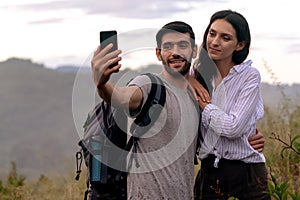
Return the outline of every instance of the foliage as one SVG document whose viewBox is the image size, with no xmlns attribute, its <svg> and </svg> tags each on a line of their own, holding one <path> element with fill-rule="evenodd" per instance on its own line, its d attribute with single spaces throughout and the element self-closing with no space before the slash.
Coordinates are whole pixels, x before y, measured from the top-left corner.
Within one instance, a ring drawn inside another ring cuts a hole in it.
<svg viewBox="0 0 300 200">
<path fill-rule="evenodd" d="M 272 110 L 267 106 L 265 104 L 265 115 L 260 124 L 262 133 L 271 133 L 268 138 L 271 140 L 266 140 L 264 155 L 266 155 L 267 163 L 270 169 L 269 173 L 270 177 L 268 184 L 269 192 L 273 199 L 286 200 L 284 199 L 300 200 L 300 193 L 299 188 L 300 178 L 300 145 L 299 141 L 300 135 L 300 107 L 297 105 L 293 105 L 290 98 L 285 93 L 281 83 L 278 80 L 271 68 L 265 60 L 264 66 L 273 81 L 273 84 L 277 85 L 278 90 L 281 94 L 284 100 L 281 104 L 277 106 L 277 110 Z M 274 140 L 279 142 L 273 142 Z"/>
<path fill-rule="evenodd" d="M 12 162 L 8 177 L 5 184 L 0 180 L 0 199 L 3 200 L 41 200 L 39 199 L 48 200 L 56 199 L 59 200 L 79 200 L 83 199 L 84 194 L 85 186 L 84 180 L 77 182 L 74 181 L 74 174 L 66 175 L 66 177 L 54 177 L 51 179 L 45 175 L 41 175 L 37 181 L 31 182 L 25 184 L 25 177 L 21 175 L 18 175 L 16 165 L 14 162 Z"/>
<path fill-rule="evenodd" d="M 288 193 L 287 192 L 288 186 L 288 182 L 286 181 L 280 184 L 279 184 L 274 176 L 270 173 L 271 178 L 271 182 L 268 182 L 268 187 L 270 191 L 269 194 L 274 198 L 277 200 L 286 200 L 287 198 Z"/>
<path fill-rule="evenodd" d="M 15 162 L 11 162 L 11 167 L 7 180 L 7 184 L 5 185 L 4 186 L 1 180 L 0 183 L 0 199 L 4 199 L 2 200 L 9 199 L 22 199 L 22 197 L 24 193 L 21 188 L 25 185 L 25 177 L 21 175 L 18 175 L 16 166 Z"/>
<path fill-rule="evenodd" d="M 279 137 L 281 136 L 273 132 L 272 134 L 273 136 L 269 138 L 272 139 L 273 139 L 277 140 L 283 144 L 284 146 L 281 151 L 280 154 L 283 159 L 284 157 L 284 152 L 287 150 L 291 150 L 295 152 L 299 157 L 300 155 L 300 142 L 296 141 L 300 139 L 300 135 L 293 136 L 293 138 L 290 134 L 289 137 L 289 143 L 285 141 L 284 141 Z"/>
<path fill-rule="evenodd" d="M 288 191 L 289 188 L 291 188 L 288 180 L 281 183 L 278 182 L 278 181 L 272 173 L 270 168 L 270 172 L 271 180 L 268 184 L 268 187 L 270 191 L 270 195 L 277 200 L 287 200 L 289 195 L 293 200 L 300 200 L 300 196 L 299 185 L 298 186 L 294 186 L 294 188 L 296 188 L 294 192 Z M 284 145 L 281 150 L 280 153 L 282 159 L 284 159 L 286 154 L 284 153 L 288 150 L 292 151 L 295 155 L 291 155 L 287 154 L 289 156 L 287 157 L 291 162 L 292 160 L 291 164 L 295 163 L 296 165 L 298 164 L 299 166 L 300 154 L 300 143 L 296 140 L 299 140 L 300 136 L 300 135 L 293 136 L 289 135 L 289 142 L 287 142 L 281 139 L 280 135 L 276 134 L 277 133 L 272 133 L 272 135 L 270 138 L 278 141 L 282 144 Z M 298 170 L 299 172 L 299 168 L 298 166 Z"/>
<path fill-rule="evenodd" d="M 270 173 L 271 177 L 271 181 L 268 183 L 268 187 L 270 191 L 269 193 L 274 199 L 279 200 L 287 200 L 289 196 L 292 200 L 300 200 L 300 191 L 296 191 L 293 193 L 288 191 L 289 185 L 288 181 L 285 181 L 281 183 L 278 182 L 274 176 Z"/>
</svg>

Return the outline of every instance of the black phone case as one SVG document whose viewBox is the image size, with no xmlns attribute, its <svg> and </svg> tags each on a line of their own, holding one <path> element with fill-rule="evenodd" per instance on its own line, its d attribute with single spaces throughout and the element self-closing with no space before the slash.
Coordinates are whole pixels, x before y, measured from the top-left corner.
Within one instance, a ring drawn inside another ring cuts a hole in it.
<svg viewBox="0 0 300 200">
<path fill-rule="evenodd" d="M 100 31 L 100 41 L 101 49 L 104 49 L 108 44 L 112 43 L 113 45 L 114 46 L 110 49 L 108 53 L 112 52 L 118 49 L 117 35 L 117 31 L 113 30 L 109 31 Z M 111 68 L 119 64 L 117 63 L 115 63 L 109 66 L 109 68 Z"/>
</svg>

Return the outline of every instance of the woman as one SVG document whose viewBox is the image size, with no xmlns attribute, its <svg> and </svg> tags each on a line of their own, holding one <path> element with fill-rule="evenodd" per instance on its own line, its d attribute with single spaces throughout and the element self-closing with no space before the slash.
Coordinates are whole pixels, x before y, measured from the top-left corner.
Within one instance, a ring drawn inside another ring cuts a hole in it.
<svg viewBox="0 0 300 200">
<path fill-rule="evenodd" d="M 251 39 L 249 27 L 245 18 L 239 13 L 229 10 L 222 10 L 213 15 L 203 37 L 202 49 L 199 55 L 199 62 L 194 70 L 196 79 L 206 85 L 212 97 L 211 102 L 206 100 L 207 97 L 200 96 L 201 92 L 195 91 L 199 95 L 198 102 L 203 112 L 201 122 L 202 141 L 199 156 L 201 163 L 201 169 L 197 177 L 197 184 L 195 185 L 196 199 L 228 199 L 228 197 L 236 197 L 241 200 L 244 199 L 271 199 L 267 192 L 267 173 L 264 155 L 252 148 L 247 139 L 254 135 L 257 121 L 263 117 L 264 111 L 262 99 L 260 93 L 260 75 L 257 69 L 251 67 L 252 60 L 245 61 L 248 55 L 250 46 Z M 196 81 L 192 81 L 194 88 L 198 88 Z"/>
</svg>

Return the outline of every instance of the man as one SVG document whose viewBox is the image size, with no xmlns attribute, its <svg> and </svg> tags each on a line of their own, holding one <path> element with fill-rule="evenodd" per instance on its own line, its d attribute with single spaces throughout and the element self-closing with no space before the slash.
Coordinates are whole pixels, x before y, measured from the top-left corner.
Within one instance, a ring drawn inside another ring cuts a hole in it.
<svg viewBox="0 0 300 200">
<path fill-rule="evenodd" d="M 197 47 L 195 44 L 195 36 L 193 30 L 187 23 L 176 21 L 167 24 L 160 29 L 156 36 L 157 45 L 156 54 L 158 60 L 162 62 L 163 68 L 161 74 L 158 75 L 162 80 L 166 88 L 166 102 L 160 117 L 151 129 L 141 138 L 138 141 L 136 158 L 139 162 L 139 166 L 131 165 L 128 177 L 128 199 L 193 199 L 194 158 L 196 147 L 196 139 L 199 121 L 199 113 L 196 108 L 191 90 L 186 79 L 188 75 L 192 59 L 196 57 L 197 53 Z M 99 48 L 95 51 L 92 63 L 93 78 L 102 99 L 116 107 L 121 107 L 127 110 L 133 118 L 138 114 L 146 100 L 150 90 L 151 85 L 148 77 L 142 75 L 137 77 L 126 87 L 118 87 L 108 82 L 111 74 L 118 71 L 122 64 L 119 64 L 112 68 L 108 68 L 108 66 L 121 60 L 118 56 L 121 52 L 120 50 L 107 54 L 112 45 L 110 45 L 102 50 Z"/>
</svg>

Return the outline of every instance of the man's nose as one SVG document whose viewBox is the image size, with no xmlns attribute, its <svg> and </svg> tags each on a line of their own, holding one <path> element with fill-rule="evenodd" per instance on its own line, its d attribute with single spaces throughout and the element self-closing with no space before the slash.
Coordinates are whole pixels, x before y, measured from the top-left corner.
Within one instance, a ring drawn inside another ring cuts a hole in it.
<svg viewBox="0 0 300 200">
<path fill-rule="evenodd" d="M 179 45 L 175 44 L 172 49 L 172 53 L 175 54 L 179 54 L 180 52 L 180 50 Z"/>
</svg>

